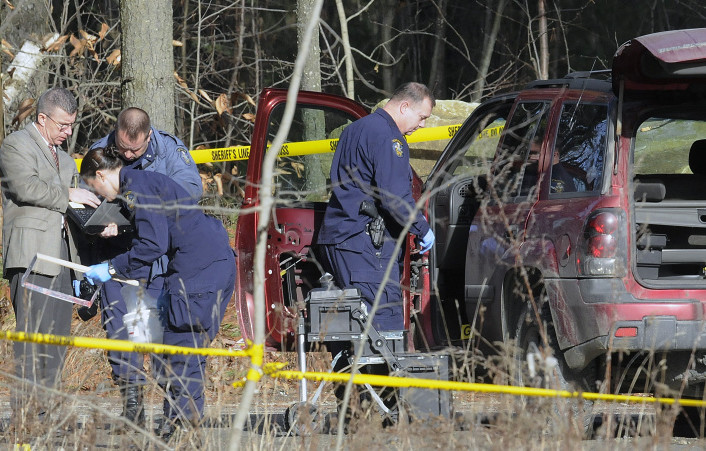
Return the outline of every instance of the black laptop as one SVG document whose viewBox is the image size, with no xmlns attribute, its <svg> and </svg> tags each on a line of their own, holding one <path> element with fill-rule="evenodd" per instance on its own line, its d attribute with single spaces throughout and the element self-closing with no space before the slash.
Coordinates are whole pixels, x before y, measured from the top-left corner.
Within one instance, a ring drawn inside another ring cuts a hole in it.
<svg viewBox="0 0 706 451">
<path fill-rule="evenodd" d="M 131 222 L 123 211 L 120 203 L 104 201 L 96 208 L 82 204 L 73 202 L 69 202 L 69 206 L 67 210 L 67 214 L 70 219 L 75 222 L 84 233 L 91 234 L 100 234 L 108 224 L 115 223 L 118 227 L 118 233 L 123 233 L 132 230 Z"/>
</svg>

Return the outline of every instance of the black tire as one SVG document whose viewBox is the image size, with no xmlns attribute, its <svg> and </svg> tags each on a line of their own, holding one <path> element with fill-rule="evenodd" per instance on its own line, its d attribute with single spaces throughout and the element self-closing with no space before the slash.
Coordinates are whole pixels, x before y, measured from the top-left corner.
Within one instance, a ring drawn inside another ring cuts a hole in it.
<svg viewBox="0 0 706 451">
<path fill-rule="evenodd" d="M 558 351 L 551 316 L 548 312 L 548 308 L 542 304 L 543 299 L 538 298 L 534 301 L 540 310 L 539 315 L 534 312 L 531 302 L 525 302 L 519 317 L 516 329 L 516 338 L 517 350 L 515 356 L 516 365 L 515 380 L 518 385 L 523 386 L 564 390 L 572 390 L 571 385 L 567 379 L 566 374 L 568 370 L 560 354 L 557 358 Z M 544 361 L 552 357 L 557 360 L 556 365 L 548 372 L 542 371 L 540 359 L 535 358 L 535 368 L 532 373 L 528 359 L 528 354 L 538 355 Z M 546 342 L 542 335 L 546 333 Z M 541 323 L 537 322 L 538 315 Z"/>
<path fill-rule="evenodd" d="M 542 288 L 534 299 L 534 304 L 540 310 L 537 314 L 529 297 L 524 302 L 515 330 L 516 344 L 514 376 L 515 382 L 518 386 L 544 388 L 569 391 L 586 390 L 582 379 L 568 367 L 559 348 L 545 290 Z M 593 419 L 592 410 L 593 402 L 579 399 L 560 399 L 544 398 L 552 402 L 555 415 L 566 415 L 566 407 L 570 410 L 572 417 L 580 420 L 584 435 L 590 435 Z M 539 399 L 532 397 L 522 397 L 523 408 L 539 407 L 542 403 Z M 534 359 L 534 372 L 530 367 L 529 359 Z M 528 359 L 528 354 L 533 354 L 537 357 Z"/>
<path fill-rule="evenodd" d="M 303 436 L 309 436 L 322 433 L 324 420 L 317 407 L 309 403 L 303 403 L 299 402 L 286 409 L 285 416 L 285 426 L 288 432 L 294 435 Z"/>
</svg>

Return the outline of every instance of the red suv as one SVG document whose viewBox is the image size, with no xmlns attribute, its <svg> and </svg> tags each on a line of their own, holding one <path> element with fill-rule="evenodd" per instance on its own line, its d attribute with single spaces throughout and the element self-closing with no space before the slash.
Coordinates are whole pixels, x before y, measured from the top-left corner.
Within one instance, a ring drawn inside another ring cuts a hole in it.
<svg viewBox="0 0 706 451">
<path fill-rule="evenodd" d="M 625 390 L 638 374 L 644 382 L 636 391 L 655 391 L 657 387 L 671 387 L 685 395 L 700 396 L 706 374 L 706 188 L 706 95 L 706 29 L 668 31 L 636 38 L 618 48 L 610 72 L 575 73 L 561 79 L 532 82 L 526 89 L 484 101 L 469 117 L 450 142 L 427 179 L 423 192 L 437 241 L 428 257 L 413 252 L 414 240 L 408 240 L 403 281 L 409 325 L 418 344 L 431 347 L 462 344 L 478 336 L 487 344 L 518 344 L 517 369 L 551 349 L 560 379 L 593 390 L 601 380 L 609 390 Z M 310 250 L 328 198 L 327 181 L 332 155 L 320 146 L 367 111 L 351 101 L 327 95 L 300 92 L 298 114 L 275 177 L 278 200 L 268 238 L 267 323 L 269 345 L 278 346 L 292 342 L 297 301 L 303 300 L 322 274 Z M 283 112 L 286 92 L 268 89 L 261 96 L 252 144 L 244 209 L 256 206 L 261 162 L 267 142 L 273 138 Z M 240 215 L 236 241 L 240 269 L 236 296 L 243 334 L 251 338 L 252 257 L 257 213 Z M 415 192 L 421 196 L 421 181 L 415 179 Z M 629 358 L 605 358 L 625 351 Z M 652 366 L 644 363 L 656 353 Z"/>
</svg>

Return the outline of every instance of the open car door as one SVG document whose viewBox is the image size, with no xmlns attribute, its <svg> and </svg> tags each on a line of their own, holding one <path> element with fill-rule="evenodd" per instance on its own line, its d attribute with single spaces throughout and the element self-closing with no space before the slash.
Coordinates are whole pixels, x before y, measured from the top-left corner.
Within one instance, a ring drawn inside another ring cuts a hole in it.
<svg viewBox="0 0 706 451">
<path fill-rule="evenodd" d="M 280 152 L 273 179 L 275 202 L 268 228 L 265 289 L 267 346 L 281 348 L 292 342 L 294 335 L 298 302 L 303 301 L 311 289 L 317 287 L 321 269 L 311 248 L 324 213 L 330 193 L 330 168 L 337 140 L 345 126 L 369 113 L 361 104 L 342 97 L 312 92 L 301 91 L 298 96 L 295 116 L 288 136 Z M 236 308 L 242 334 L 245 339 L 253 339 L 253 260 L 256 243 L 262 164 L 267 149 L 279 129 L 285 108 L 287 91 L 280 89 L 265 89 L 260 95 L 247 169 L 247 185 L 236 229 L 235 246 L 238 268 L 235 295 Z"/>
</svg>

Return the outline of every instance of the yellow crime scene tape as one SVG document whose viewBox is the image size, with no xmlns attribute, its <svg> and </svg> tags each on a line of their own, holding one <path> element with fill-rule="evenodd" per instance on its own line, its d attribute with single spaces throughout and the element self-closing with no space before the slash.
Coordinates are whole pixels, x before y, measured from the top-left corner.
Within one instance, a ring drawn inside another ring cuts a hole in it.
<svg viewBox="0 0 706 451">
<path fill-rule="evenodd" d="M 242 386 L 247 381 L 258 381 L 265 375 L 276 378 L 346 383 L 351 378 L 354 384 L 406 388 L 419 388 L 503 394 L 518 396 L 572 398 L 581 398 L 586 400 L 671 405 L 676 404 L 689 407 L 706 407 L 706 401 L 702 400 L 630 395 L 622 395 L 588 392 L 581 392 L 540 388 L 437 380 L 364 374 L 309 372 L 284 370 L 286 363 L 272 363 L 264 364 L 264 345 L 250 345 L 245 350 L 234 350 L 218 348 L 195 348 L 149 343 L 136 343 L 124 340 L 120 340 L 5 331 L 0 331 L 0 338 L 16 341 L 127 352 L 242 357 L 251 357 L 251 365 L 262 370 L 250 368 L 244 380 L 233 383 L 234 387 Z"/>
<path fill-rule="evenodd" d="M 233 146 L 229 147 L 191 150 L 190 153 L 196 164 L 200 164 L 213 162 L 236 161 L 248 160 L 250 153 L 250 146 Z M 278 157 L 291 157 L 334 152 L 338 143 L 338 138 L 300 142 L 292 142 L 283 144 Z M 425 128 L 417 130 L 406 139 L 410 143 L 416 143 L 443 140 L 452 138 L 460 128 L 461 124 Z M 478 135 L 477 139 L 489 138 L 499 136 L 503 128 L 502 126 L 485 129 Z M 77 159 L 76 163 L 80 171 L 81 159 Z"/>
</svg>

